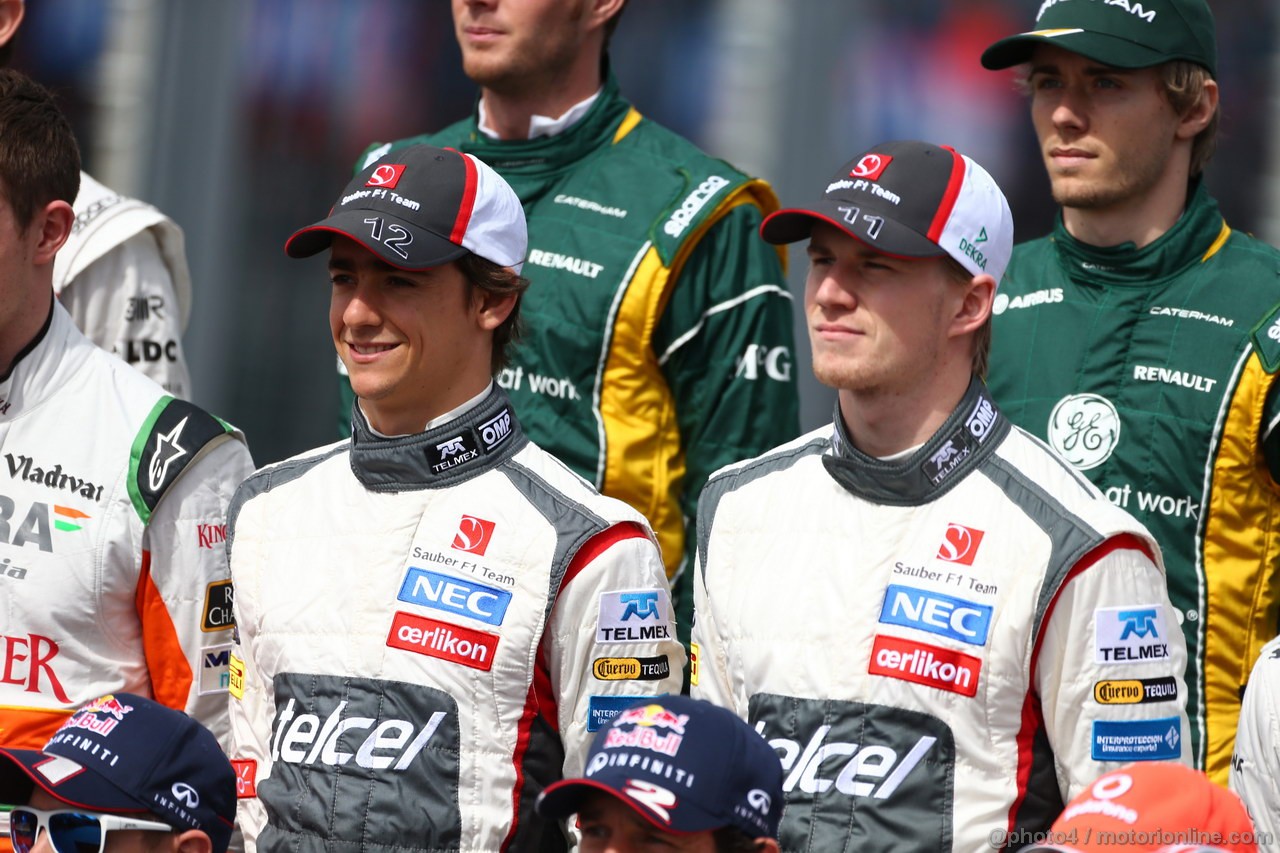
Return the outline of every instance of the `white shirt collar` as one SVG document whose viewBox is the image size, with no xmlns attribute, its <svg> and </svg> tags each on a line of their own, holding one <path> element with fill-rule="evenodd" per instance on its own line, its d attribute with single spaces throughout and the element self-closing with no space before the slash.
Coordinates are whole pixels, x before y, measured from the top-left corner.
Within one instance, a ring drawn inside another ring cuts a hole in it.
<svg viewBox="0 0 1280 853">
<path fill-rule="evenodd" d="M 527 139 L 554 136 L 566 130 L 584 116 L 600 95 L 602 88 L 586 99 L 576 104 L 558 118 L 536 115 L 531 116 Z M 478 130 L 490 139 L 498 140 L 500 136 L 489 126 L 483 99 L 478 103 Z"/>
</svg>

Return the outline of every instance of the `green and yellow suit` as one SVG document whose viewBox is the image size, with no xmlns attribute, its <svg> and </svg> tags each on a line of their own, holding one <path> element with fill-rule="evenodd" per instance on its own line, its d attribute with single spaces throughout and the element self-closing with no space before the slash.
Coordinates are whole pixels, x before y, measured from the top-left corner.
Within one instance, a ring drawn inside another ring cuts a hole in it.
<svg viewBox="0 0 1280 853">
<path fill-rule="evenodd" d="M 1155 536 L 1165 555 L 1171 601 L 1178 613 L 1188 649 L 1187 700 L 1195 763 L 1225 785 L 1243 689 L 1260 648 L 1276 634 L 1280 583 L 1280 436 L 1275 381 L 1280 355 L 1280 252 L 1228 226 L 1203 186 L 1195 184 L 1181 219 L 1157 241 L 1139 250 L 1131 244 L 1099 249 L 1074 240 L 1060 223 L 1049 237 L 1018 246 L 996 298 L 989 388 L 1002 409 L 1016 423 L 1040 437 L 1089 477 L 1113 502 L 1137 516 Z M 1080 625 L 1080 643 L 1093 643 L 1093 626 Z"/>
</svg>

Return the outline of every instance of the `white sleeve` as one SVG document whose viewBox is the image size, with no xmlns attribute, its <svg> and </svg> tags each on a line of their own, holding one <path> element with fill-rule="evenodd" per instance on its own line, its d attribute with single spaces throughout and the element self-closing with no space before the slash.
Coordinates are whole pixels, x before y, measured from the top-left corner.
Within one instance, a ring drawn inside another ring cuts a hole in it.
<svg viewBox="0 0 1280 853">
<path fill-rule="evenodd" d="M 680 692 L 685 653 L 676 636 L 668 584 L 660 552 L 649 530 L 637 524 L 622 523 L 601 532 L 582 546 L 568 570 L 542 643 L 553 694 L 557 701 L 560 737 L 565 751 L 564 776 L 580 776 L 593 733 L 626 705 L 647 696 L 658 696 Z"/>
<path fill-rule="evenodd" d="M 262 616 L 251 607 L 256 595 L 237 596 L 235 604 L 236 638 L 231 651 L 229 703 L 230 747 L 228 752 L 237 775 L 237 828 L 242 834 L 246 853 L 255 853 L 257 837 L 268 822 L 265 807 L 257 795 L 258 785 L 270 776 L 272 763 L 269 743 L 274 712 L 274 699 L 270 680 L 262 676 L 263 670 L 256 656 L 259 649 L 257 632 Z M 233 582 L 244 584 L 249 577 L 260 577 L 257 571 L 246 571 L 258 558 L 250 548 L 251 540 L 235 540 L 229 546 L 229 559 Z M 243 510 L 238 522 L 243 525 Z M 250 501 L 242 510 L 253 505 Z"/>
<path fill-rule="evenodd" d="M 227 509 L 237 485 L 254 470 L 246 444 L 229 434 L 215 441 L 183 471 L 156 505 L 145 528 L 143 543 L 147 571 L 142 572 L 137 604 L 143 627 L 144 647 L 153 691 L 158 701 L 187 712 L 211 730 L 225 748 L 228 744 L 227 703 L 228 664 L 232 640 L 230 626 L 230 576 L 225 549 Z"/>
<path fill-rule="evenodd" d="M 1254 823 L 1258 838 L 1260 853 L 1280 853 L 1280 840 L 1276 837 L 1280 829 L 1280 638 L 1266 644 L 1254 666 L 1243 699 L 1230 771 L 1230 787 L 1244 802 Z"/>
<path fill-rule="evenodd" d="M 1044 617 L 1033 676 L 1064 802 L 1075 796 L 1098 776 L 1134 760 L 1171 760 L 1191 765 L 1189 725 L 1185 707 L 1187 693 L 1183 677 L 1187 655 L 1181 628 L 1168 598 L 1164 573 L 1133 536 L 1121 536 L 1103 543 L 1080 560 L 1067 577 Z"/>
<path fill-rule="evenodd" d="M 693 664 L 691 669 L 690 692 L 692 696 L 729 709 L 745 719 L 749 714 L 743 674 L 734 670 L 729 654 L 730 644 L 720 629 L 714 598 L 710 593 L 699 555 L 693 568 L 694 600 L 694 611 L 690 653 Z"/>
<path fill-rule="evenodd" d="M 82 332 L 101 348 L 113 353 L 161 385 L 169 393 L 181 399 L 191 399 L 191 380 L 182 345 L 182 311 L 170 272 L 152 232 L 145 228 L 93 262 L 62 289 L 59 299 Z"/>
</svg>

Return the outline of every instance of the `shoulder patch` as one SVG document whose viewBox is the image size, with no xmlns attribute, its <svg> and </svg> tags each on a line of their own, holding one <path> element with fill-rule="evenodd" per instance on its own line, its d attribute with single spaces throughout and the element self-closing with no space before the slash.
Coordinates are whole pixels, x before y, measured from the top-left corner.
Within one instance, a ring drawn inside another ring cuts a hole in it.
<svg viewBox="0 0 1280 853">
<path fill-rule="evenodd" d="M 1269 374 L 1275 374 L 1280 367 L 1280 305 L 1276 305 L 1269 313 L 1255 328 L 1252 333 L 1253 345 L 1263 368 Z"/>
<path fill-rule="evenodd" d="M 652 238 L 665 265 L 669 264 L 687 238 L 698 231 L 703 222 L 725 202 L 744 181 L 743 176 L 723 163 L 723 168 L 713 173 L 695 173 L 683 168 L 678 170 L 685 181 L 671 208 L 663 212 L 653 227 Z"/>
<path fill-rule="evenodd" d="M 128 488 L 134 507 L 145 524 L 165 493 L 209 442 L 234 431 L 228 425 L 189 402 L 165 396 L 156 404 L 135 437 L 131 450 Z"/>
</svg>

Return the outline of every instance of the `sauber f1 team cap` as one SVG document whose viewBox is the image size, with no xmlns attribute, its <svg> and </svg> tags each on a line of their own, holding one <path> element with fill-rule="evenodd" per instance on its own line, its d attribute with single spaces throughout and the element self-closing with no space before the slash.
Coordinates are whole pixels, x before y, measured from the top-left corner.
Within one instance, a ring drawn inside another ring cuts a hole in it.
<svg viewBox="0 0 1280 853">
<path fill-rule="evenodd" d="M 1184 852 L 1209 849 L 1245 853 L 1258 851 L 1253 826 L 1245 807 L 1235 794 L 1213 782 L 1201 772 L 1173 762 L 1136 762 L 1101 776 L 1068 804 L 1047 835 L 1048 843 L 1022 848 L 1026 851 L 1072 851 L 1105 853 L 1120 848 L 1139 851 Z"/>
<path fill-rule="evenodd" d="M 1096 0 L 1043 0 L 1033 30 L 999 40 L 985 50 L 980 60 L 985 68 L 996 70 L 1028 62 L 1035 47 L 1040 44 L 1052 44 L 1109 66 L 1130 69 L 1151 67 L 1171 60 L 1186 60 L 1200 65 L 1216 75 L 1215 22 L 1206 0 L 1144 0 L 1140 2 L 1100 2 Z"/>
<path fill-rule="evenodd" d="M 1007 200 L 991 175 L 974 161 L 949 147 L 914 141 L 894 141 L 876 146 L 845 163 L 830 179 L 820 199 L 808 208 L 783 209 L 770 214 L 761 225 L 761 236 L 770 243 L 789 243 L 808 238 L 815 221 L 827 222 L 881 252 L 898 257 L 919 258 L 949 255 L 975 276 L 986 272 L 999 282 L 1011 256 L 1013 242 L 1013 220 Z"/>
<path fill-rule="evenodd" d="M 139 815 L 149 811 L 177 830 L 200 829 L 210 837 L 214 853 L 223 853 L 229 845 L 236 811 L 236 779 L 234 770 L 211 732 L 190 716 L 141 696 L 117 692 L 97 698 L 80 707 L 52 736 L 41 750 L 0 749 L 0 802 L 27 803 L 33 782 L 50 795 L 72 806 L 97 812 Z"/>
<path fill-rule="evenodd" d="M 694 833 L 733 825 L 753 838 L 776 838 L 783 805 L 783 772 L 776 753 L 754 729 L 727 709 L 683 695 L 649 698 L 621 712 L 598 732 L 587 757 L 584 777 L 553 782 L 538 798 L 535 810 L 546 819 L 566 818 L 578 812 L 586 795 L 599 790 L 622 801 L 650 823 L 668 833 Z"/>
<path fill-rule="evenodd" d="M 289 238 L 284 249 L 290 257 L 305 258 L 329 248 L 335 233 L 351 238 L 395 268 L 419 271 L 454 261 L 469 252 L 504 267 L 520 271 L 527 248 L 527 230 L 523 208 L 513 189 L 491 167 L 472 155 L 426 145 L 415 145 L 390 152 L 364 168 L 350 181 L 326 218 L 298 231 Z"/>
</svg>

